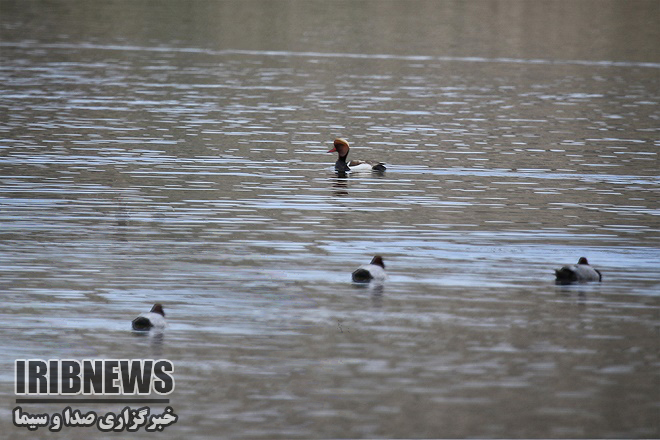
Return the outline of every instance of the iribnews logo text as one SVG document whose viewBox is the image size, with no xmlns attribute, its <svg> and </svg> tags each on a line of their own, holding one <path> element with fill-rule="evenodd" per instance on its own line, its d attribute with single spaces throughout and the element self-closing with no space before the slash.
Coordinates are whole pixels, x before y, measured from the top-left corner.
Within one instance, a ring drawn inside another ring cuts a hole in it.
<svg viewBox="0 0 660 440">
<path fill-rule="evenodd" d="M 107 396 L 120 395 L 148 395 L 153 392 L 162 395 L 170 394 L 174 389 L 175 383 L 173 375 L 174 369 L 172 361 L 162 359 L 157 360 L 147 359 L 91 359 L 87 360 L 61 359 L 42 360 L 38 359 L 17 359 L 15 363 L 15 395 L 103 395 Z"/>
</svg>

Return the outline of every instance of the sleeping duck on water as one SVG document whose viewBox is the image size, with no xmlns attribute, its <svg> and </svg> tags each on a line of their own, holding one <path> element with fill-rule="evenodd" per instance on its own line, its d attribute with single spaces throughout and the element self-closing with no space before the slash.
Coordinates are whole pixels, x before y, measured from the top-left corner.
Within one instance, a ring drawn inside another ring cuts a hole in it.
<svg viewBox="0 0 660 440">
<path fill-rule="evenodd" d="M 156 303 L 149 312 L 140 314 L 139 316 L 132 321 L 132 329 L 140 331 L 147 331 L 152 329 L 161 330 L 166 327 L 165 314 L 162 305 L 158 303 Z"/>
<path fill-rule="evenodd" d="M 577 264 L 567 265 L 555 270 L 556 280 L 556 284 L 561 284 L 580 283 L 594 281 L 602 282 L 602 275 L 600 271 L 591 266 L 586 257 L 581 257 Z"/>
<path fill-rule="evenodd" d="M 352 281 L 358 283 L 368 283 L 372 281 L 379 282 L 385 281 L 387 279 L 387 275 L 385 271 L 385 266 L 382 257 L 377 255 L 373 257 L 370 263 L 359 267 L 352 274 Z"/>
</svg>

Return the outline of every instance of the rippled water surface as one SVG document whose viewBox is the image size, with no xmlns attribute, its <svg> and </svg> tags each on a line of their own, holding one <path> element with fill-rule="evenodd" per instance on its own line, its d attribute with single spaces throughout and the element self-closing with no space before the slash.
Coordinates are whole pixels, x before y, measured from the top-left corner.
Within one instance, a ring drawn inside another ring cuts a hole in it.
<svg viewBox="0 0 660 440">
<path fill-rule="evenodd" d="M 169 396 L 180 421 L 153 438 L 202 438 L 660 437 L 660 176 L 660 64 L 656 2 L 513 2 L 167 2 L 74 2 L 1 2 L 0 123 L 0 329 L 2 424 L 13 439 L 36 435 L 12 425 L 14 359 L 166 358 L 175 364 L 176 390 Z M 352 142 L 350 157 L 384 161 L 387 172 L 335 176 L 331 142 L 340 135 Z M 585 256 L 603 272 L 603 283 L 556 287 L 552 270 Z M 170 324 L 164 334 L 147 336 L 130 331 L 130 320 L 156 302 L 163 303 Z M 390 279 L 382 286 L 361 287 L 350 283 L 350 272 L 377 254 L 383 255 Z M 87 438 L 100 433 L 68 427 L 66 438 Z M 121 410 L 116 405 L 92 404 L 78 407 L 100 412 Z M 30 412 L 62 411 L 57 405 L 32 405 Z"/>
</svg>

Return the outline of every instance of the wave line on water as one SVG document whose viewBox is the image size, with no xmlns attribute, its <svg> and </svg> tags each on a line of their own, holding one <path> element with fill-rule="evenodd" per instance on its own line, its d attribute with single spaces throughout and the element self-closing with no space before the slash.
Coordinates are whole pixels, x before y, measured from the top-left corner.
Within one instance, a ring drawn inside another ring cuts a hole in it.
<svg viewBox="0 0 660 440">
<path fill-rule="evenodd" d="M 31 41 L 25 42 L 0 42 L 0 47 L 33 47 L 56 49 L 112 50 L 135 51 L 195 53 L 220 56 L 227 55 L 239 55 L 281 57 L 295 57 L 338 58 L 393 60 L 428 62 L 502 63 L 515 64 L 546 65 L 574 65 L 608 67 L 636 67 L 660 69 L 660 63 L 654 62 L 597 60 L 563 60 L 498 57 L 491 58 L 474 56 L 470 57 L 419 55 L 373 54 L 345 53 L 328 52 L 259 50 L 226 49 L 218 50 L 201 48 L 179 47 L 157 47 L 108 44 L 110 45 L 83 43 L 79 44 L 63 43 L 35 43 Z"/>
</svg>

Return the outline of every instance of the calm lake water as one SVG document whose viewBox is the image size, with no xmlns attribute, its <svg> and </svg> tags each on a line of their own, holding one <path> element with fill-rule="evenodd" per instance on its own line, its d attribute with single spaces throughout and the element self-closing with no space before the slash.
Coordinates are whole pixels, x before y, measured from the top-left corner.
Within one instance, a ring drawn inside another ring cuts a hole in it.
<svg viewBox="0 0 660 440">
<path fill-rule="evenodd" d="M 140 2 L 0 1 L 0 332 L 0 421 L 9 438 L 51 437 L 56 434 L 13 427 L 14 359 L 170 359 L 175 365 L 176 390 L 168 396 L 179 420 L 151 438 L 268 438 L 660 437 L 660 25 L 660 3 L 639 1 L 340 1 Z M 385 174 L 335 176 L 330 148 L 335 136 L 351 141 L 350 157 L 386 161 Z M 603 272 L 603 283 L 556 287 L 553 270 L 585 256 Z M 132 333 L 129 322 L 156 302 L 163 303 L 170 325 L 160 336 Z M 382 254 L 390 277 L 384 286 L 361 287 L 350 283 L 350 272 Z M 103 437 L 96 429 L 68 427 L 58 435 L 63 438 Z M 31 413 L 61 412 L 65 405 L 23 404 Z M 81 411 L 118 412 L 124 405 L 80 404 Z"/>
</svg>

